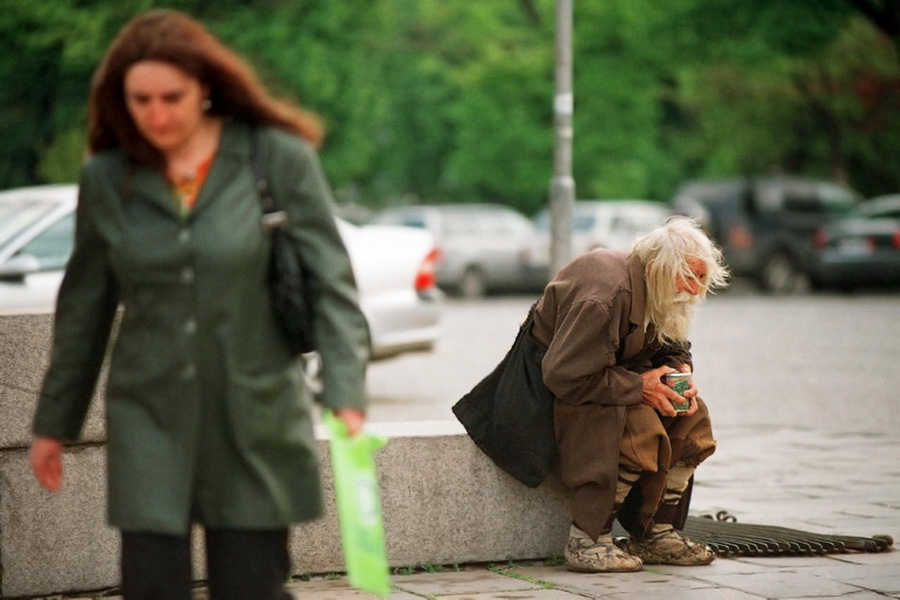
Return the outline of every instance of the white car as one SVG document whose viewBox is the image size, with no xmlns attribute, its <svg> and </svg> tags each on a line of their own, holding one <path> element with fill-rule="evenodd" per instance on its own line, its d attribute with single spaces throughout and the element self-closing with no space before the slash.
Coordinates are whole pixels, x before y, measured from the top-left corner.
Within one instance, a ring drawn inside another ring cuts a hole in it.
<svg viewBox="0 0 900 600">
<path fill-rule="evenodd" d="M 434 237 L 441 253 L 441 260 L 437 273 L 438 285 L 443 289 L 456 292 L 467 298 L 476 298 L 492 291 L 532 291 L 538 288 L 529 277 L 529 252 L 534 236 L 534 228 L 529 219 L 511 208 L 502 205 L 473 203 L 468 204 L 417 205 L 393 207 L 384 210 L 373 219 L 374 224 L 414 227 L 429 231 Z"/>
<path fill-rule="evenodd" d="M 439 336 L 440 304 L 441 294 L 436 285 L 436 271 L 439 254 L 430 233 L 415 228 L 391 226 L 356 226 L 337 218 L 339 231 L 349 254 L 358 285 L 361 308 L 369 324 L 372 344 L 372 359 L 379 359 L 411 351 L 431 350 Z M 74 231 L 74 211 L 77 201 L 77 185 L 67 184 L 14 189 L 0 193 L 0 313 L 52 310 L 73 243 Z"/>
<path fill-rule="evenodd" d="M 629 250 L 637 238 L 664 224 L 672 213 L 667 205 L 649 200 L 631 199 L 616 199 L 612 200 L 591 200 L 577 201 L 574 206 L 572 217 L 571 248 L 572 258 L 595 249 L 602 248 Z M 549 211 L 545 209 L 535 216 L 535 227 L 537 231 L 534 255 L 544 262 L 538 267 L 548 270 L 550 241 L 550 218 Z"/>
</svg>

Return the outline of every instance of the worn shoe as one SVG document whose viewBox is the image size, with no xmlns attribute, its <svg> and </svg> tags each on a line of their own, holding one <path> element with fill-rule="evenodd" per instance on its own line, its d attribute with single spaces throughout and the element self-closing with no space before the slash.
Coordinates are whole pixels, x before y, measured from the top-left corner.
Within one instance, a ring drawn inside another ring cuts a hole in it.
<svg viewBox="0 0 900 600">
<path fill-rule="evenodd" d="M 588 573 L 625 572 L 641 571 L 643 562 L 638 558 L 630 555 L 619 548 L 615 545 L 610 535 L 601 536 L 595 543 L 589 536 L 574 525 L 571 525 L 569 538 L 564 552 L 566 568 L 570 571 Z"/>
<path fill-rule="evenodd" d="M 640 541 L 630 540 L 624 545 L 624 549 L 630 554 L 639 557 L 645 564 L 659 564 L 683 566 L 692 566 L 707 565 L 715 559 L 715 554 L 709 547 L 692 542 L 689 538 L 681 535 L 676 531 L 671 530 L 665 533 Z"/>
</svg>

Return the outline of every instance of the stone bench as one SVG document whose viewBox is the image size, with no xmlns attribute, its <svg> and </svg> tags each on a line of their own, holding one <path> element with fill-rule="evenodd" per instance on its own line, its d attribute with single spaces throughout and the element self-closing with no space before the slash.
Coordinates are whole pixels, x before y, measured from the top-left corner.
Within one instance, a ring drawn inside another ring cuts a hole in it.
<svg viewBox="0 0 900 600">
<path fill-rule="evenodd" d="M 94 400 L 81 444 L 68 446 L 64 458 L 66 481 L 63 491 L 53 495 L 41 489 L 32 477 L 28 463 L 29 427 L 35 399 L 48 355 L 53 317 L 47 314 L 0 315 L 0 412 L 3 416 L 0 443 L 0 597 L 21 597 L 100 589 L 118 586 L 118 535 L 105 524 L 104 440 L 101 402 Z M 562 552 L 569 526 L 563 489 L 554 481 L 530 490 L 496 468 L 470 440 L 457 422 L 373 424 L 369 429 L 388 438 L 390 443 L 376 454 L 389 558 L 392 567 L 428 564 L 446 564 L 540 558 Z M 334 503 L 327 441 L 322 430 L 317 430 L 328 510 L 322 519 L 295 527 L 290 538 L 294 573 L 340 572 L 344 570 Z M 202 544 L 195 543 L 195 571 L 202 579 Z"/>
</svg>

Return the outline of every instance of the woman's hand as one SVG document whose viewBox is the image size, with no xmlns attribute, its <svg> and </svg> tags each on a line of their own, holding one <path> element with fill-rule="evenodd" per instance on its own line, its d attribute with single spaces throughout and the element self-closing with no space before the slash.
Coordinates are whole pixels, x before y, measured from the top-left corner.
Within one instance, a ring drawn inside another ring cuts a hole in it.
<svg viewBox="0 0 900 600">
<path fill-rule="evenodd" d="M 40 485 L 51 492 L 55 492 L 61 489 L 63 481 L 62 452 L 62 442 L 54 438 L 46 437 L 35 437 L 32 443 L 30 457 L 31 466 L 34 474 Z"/>
<path fill-rule="evenodd" d="M 345 424 L 347 431 L 350 436 L 354 436 L 361 430 L 366 418 L 365 412 L 356 408 L 338 408 L 333 411 L 335 416 Z"/>
</svg>

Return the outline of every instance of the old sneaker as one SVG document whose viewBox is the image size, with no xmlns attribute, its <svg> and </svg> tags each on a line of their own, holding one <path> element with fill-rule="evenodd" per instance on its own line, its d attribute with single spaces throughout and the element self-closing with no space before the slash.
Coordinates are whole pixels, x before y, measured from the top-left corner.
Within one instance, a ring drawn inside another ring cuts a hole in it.
<svg viewBox="0 0 900 600">
<path fill-rule="evenodd" d="M 595 542 L 584 532 L 572 524 L 568 541 L 565 550 L 565 557 L 566 567 L 569 571 L 589 573 L 620 572 L 627 572 L 640 571 L 643 567 L 640 559 L 621 550 L 614 544 L 611 535 L 603 535 Z"/>
<path fill-rule="evenodd" d="M 624 546 L 628 553 L 640 557 L 645 564 L 659 564 L 683 566 L 692 566 L 707 565 L 715 559 L 715 553 L 707 546 L 695 543 L 686 537 L 673 530 L 665 532 L 640 541 L 630 540 Z"/>
</svg>

